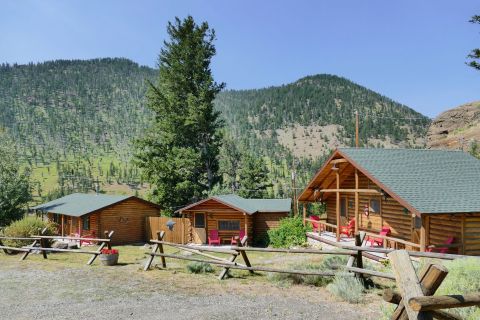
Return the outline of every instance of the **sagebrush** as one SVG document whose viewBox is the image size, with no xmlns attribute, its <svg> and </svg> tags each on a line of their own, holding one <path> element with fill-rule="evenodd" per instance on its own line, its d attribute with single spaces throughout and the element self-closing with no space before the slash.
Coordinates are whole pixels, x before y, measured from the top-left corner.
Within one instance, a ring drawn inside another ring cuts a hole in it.
<svg viewBox="0 0 480 320">
<path fill-rule="evenodd" d="M 186 265 L 187 269 L 190 273 L 198 274 L 203 273 L 209 273 L 214 272 L 214 271 L 213 267 L 209 264 L 204 262 L 192 262 Z"/>
<path fill-rule="evenodd" d="M 364 286 L 358 278 L 354 277 L 350 274 L 342 273 L 338 273 L 335 277 L 332 283 L 327 286 L 327 290 L 328 290 L 333 294 L 341 299 L 350 303 L 361 303 L 364 298 Z"/>
</svg>

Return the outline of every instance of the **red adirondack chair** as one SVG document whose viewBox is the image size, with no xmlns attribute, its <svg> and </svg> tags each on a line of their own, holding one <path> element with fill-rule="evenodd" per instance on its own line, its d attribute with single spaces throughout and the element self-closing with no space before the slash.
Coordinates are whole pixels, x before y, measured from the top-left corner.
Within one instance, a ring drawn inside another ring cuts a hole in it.
<svg viewBox="0 0 480 320">
<path fill-rule="evenodd" d="M 348 224 L 347 226 L 340 226 L 340 235 L 353 236 L 353 235 L 355 228 L 355 219 L 351 219 Z"/>
<path fill-rule="evenodd" d="M 80 246 L 85 245 L 93 245 L 97 243 L 91 240 L 80 240 Z M 93 231 L 89 234 L 85 234 L 80 237 L 82 238 L 96 238 L 96 233 L 97 232 Z"/>
<path fill-rule="evenodd" d="M 448 245 L 444 247 L 441 246 L 443 245 L 435 246 L 431 246 L 427 247 L 426 251 L 428 252 L 447 253 L 448 253 L 449 247 L 447 246 L 451 245 L 454 243 L 455 239 L 453 236 L 449 236 L 451 237 L 448 237 L 444 244 L 444 245 Z"/>
<path fill-rule="evenodd" d="M 374 245 L 383 246 L 384 242 L 384 240 L 383 238 L 379 238 L 368 236 L 366 240 L 367 245 L 370 241 L 370 246 L 376 246 Z M 379 234 L 381 236 L 388 236 L 391 234 L 391 230 L 389 227 L 383 226 Z"/>
<path fill-rule="evenodd" d="M 310 221 L 314 232 L 316 232 L 314 231 L 320 232 L 320 224 L 318 222 Z M 308 218 L 311 220 L 320 221 L 320 217 L 318 216 L 313 215 Z"/>
<path fill-rule="evenodd" d="M 245 230 L 240 230 L 239 233 L 239 238 L 240 240 L 244 238 L 243 237 L 245 236 Z M 236 241 L 235 236 L 232 236 L 231 241 L 231 245 L 237 245 L 237 239 Z"/>
<path fill-rule="evenodd" d="M 218 230 L 214 229 L 213 229 L 209 231 L 208 241 L 209 245 L 215 245 L 213 244 L 219 245 L 221 244 L 221 240 L 219 236 Z"/>
</svg>

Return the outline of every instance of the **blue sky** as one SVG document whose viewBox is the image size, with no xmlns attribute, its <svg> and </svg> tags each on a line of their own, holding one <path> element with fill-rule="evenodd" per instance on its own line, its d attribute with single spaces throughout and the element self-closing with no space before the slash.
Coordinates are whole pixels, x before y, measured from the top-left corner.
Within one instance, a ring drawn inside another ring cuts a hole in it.
<svg viewBox="0 0 480 320">
<path fill-rule="evenodd" d="M 480 27 L 467 22 L 471 16 L 480 13 L 480 3 L 468 0 L 413 0 L 391 1 L 378 0 L 294 1 L 221 1 L 217 0 L 167 1 L 98 1 L 0 0 L 0 62 L 24 63 L 58 59 L 109 57 L 126 57 L 144 65 L 155 66 L 158 53 L 166 36 L 166 24 L 176 16 L 183 17 L 190 14 L 198 21 L 207 21 L 217 32 L 217 55 L 212 63 L 216 81 L 225 81 L 229 89 L 257 88 L 288 83 L 307 75 L 327 73 L 343 76 L 430 116 L 434 116 L 445 110 L 470 101 L 480 100 L 480 73 L 464 65 L 469 50 L 480 46 Z"/>
</svg>

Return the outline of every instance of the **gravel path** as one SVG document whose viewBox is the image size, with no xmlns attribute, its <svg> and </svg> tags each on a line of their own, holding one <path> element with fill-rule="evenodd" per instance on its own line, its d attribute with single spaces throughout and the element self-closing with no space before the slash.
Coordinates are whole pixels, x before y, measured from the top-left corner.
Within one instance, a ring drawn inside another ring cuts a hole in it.
<svg viewBox="0 0 480 320">
<path fill-rule="evenodd" d="M 257 319 L 379 319 L 378 305 L 351 305 L 333 300 L 324 289 L 301 286 L 282 288 L 254 279 L 231 279 L 221 282 L 217 281 L 213 275 L 193 275 L 154 270 L 147 272 L 139 271 L 137 266 L 128 266 L 109 268 L 80 266 L 70 268 L 54 266 L 46 267 L 40 263 L 3 261 L 0 256 L 0 297 L 1 319 L 67 319 L 71 320 L 82 319 Z"/>
</svg>

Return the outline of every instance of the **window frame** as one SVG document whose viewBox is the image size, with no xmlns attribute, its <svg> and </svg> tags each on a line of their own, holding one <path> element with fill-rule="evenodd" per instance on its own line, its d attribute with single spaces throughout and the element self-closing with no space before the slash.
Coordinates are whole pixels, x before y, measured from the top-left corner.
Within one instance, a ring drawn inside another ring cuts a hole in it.
<svg viewBox="0 0 480 320">
<path fill-rule="evenodd" d="M 236 219 L 225 219 L 221 220 L 217 220 L 217 227 L 219 231 L 240 231 L 241 229 L 241 221 Z M 238 229 L 228 228 L 227 229 L 221 228 L 221 223 L 224 223 L 222 222 L 231 223 L 238 223 Z"/>
<path fill-rule="evenodd" d="M 206 214 L 203 212 L 195 212 L 194 215 L 194 228 L 206 228 Z M 203 224 L 201 225 L 197 225 L 197 216 L 201 216 L 199 215 L 203 216 Z"/>
<path fill-rule="evenodd" d="M 369 201 L 369 209 L 370 213 L 381 215 L 382 208 L 381 199 L 375 198 L 370 198 Z M 375 209 L 373 205 L 372 207 L 372 201 L 376 201 L 378 204 L 378 209 L 377 211 L 373 210 Z"/>
<path fill-rule="evenodd" d="M 90 230 L 91 226 L 91 220 L 89 215 L 87 216 L 85 216 L 81 218 L 82 220 L 82 230 Z"/>
</svg>

